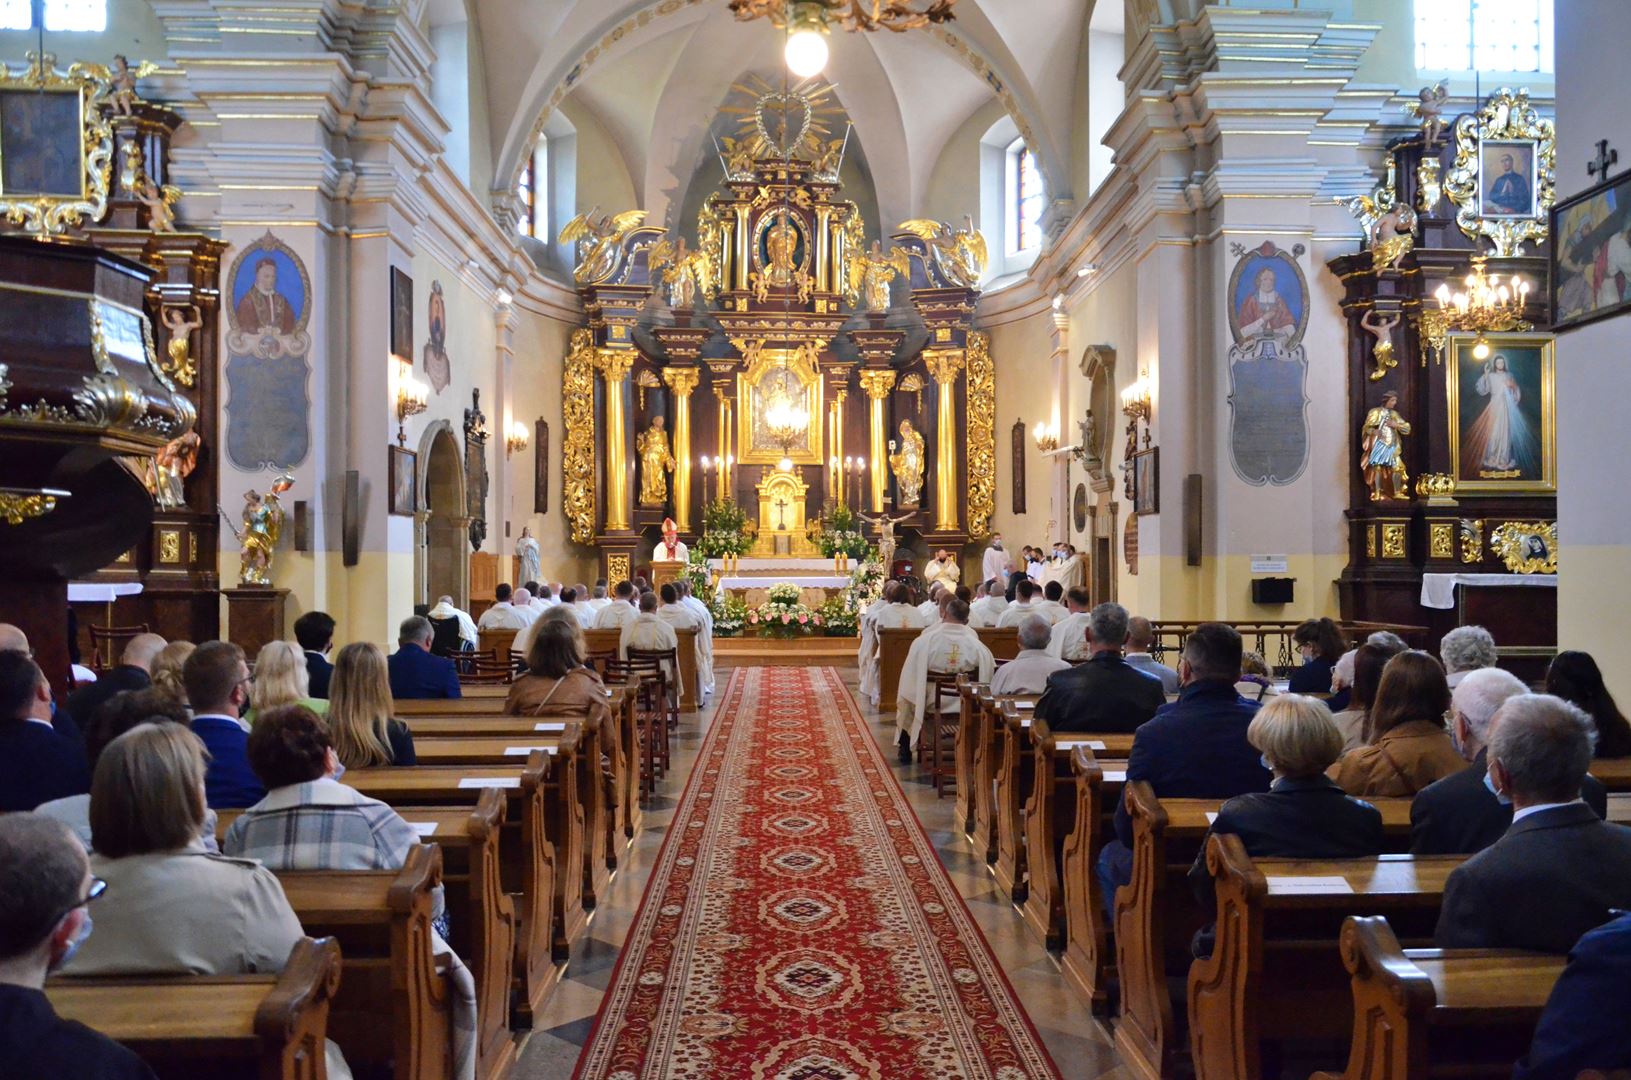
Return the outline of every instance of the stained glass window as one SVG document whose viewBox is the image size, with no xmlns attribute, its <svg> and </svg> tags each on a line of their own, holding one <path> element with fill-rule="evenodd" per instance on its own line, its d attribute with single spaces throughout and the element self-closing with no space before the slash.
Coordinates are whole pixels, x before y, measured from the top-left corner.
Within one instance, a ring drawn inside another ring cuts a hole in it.
<svg viewBox="0 0 1631 1080">
<path fill-rule="evenodd" d="M 541 135 L 517 182 L 516 196 L 521 208 L 517 221 L 517 231 L 523 235 L 548 239 L 548 158 L 547 137 Z"/>
<path fill-rule="evenodd" d="M 1034 155 L 1022 140 L 1016 140 L 1010 147 L 1008 153 L 1008 233 L 1008 247 L 1012 253 L 1031 250 L 1041 245 L 1041 218 L 1044 206 L 1044 184 Z"/>
</svg>

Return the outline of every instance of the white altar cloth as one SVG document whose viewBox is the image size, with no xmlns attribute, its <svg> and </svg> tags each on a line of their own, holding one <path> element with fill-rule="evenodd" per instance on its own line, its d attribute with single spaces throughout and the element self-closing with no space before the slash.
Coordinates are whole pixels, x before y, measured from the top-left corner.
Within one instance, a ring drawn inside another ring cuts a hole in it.
<svg viewBox="0 0 1631 1080">
<path fill-rule="evenodd" d="M 771 575 L 780 575 L 801 572 L 806 574 L 831 575 L 834 562 L 832 558 L 799 558 L 744 557 L 737 559 L 734 570 L 737 575 L 761 578 Z M 710 568 L 716 570 L 723 569 L 723 559 L 709 559 Z"/>
<path fill-rule="evenodd" d="M 1422 581 L 1421 603 L 1423 607 L 1444 610 L 1453 609 L 1455 605 L 1455 587 L 1459 585 L 1512 587 L 1557 587 L 1557 577 L 1552 575 L 1486 574 L 1424 574 Z"/>
<path fill-rule="evenodd" d="M 850 580 L 849 576 L 826 575 L 794 575 L 752 576 L 736 575 L 723 577 L 718 581 L 718 587 L 728 590 L 739 589 L 763 589 L 778 584 L 791 584 L 801 588 L 828 589 L 843 589 L 849 586 Z"/>
<path fill-rule="evenodd" d="M 143 592 L 143 585 L 139 583 L 103 583 L 69 582 L 67 592 L 67 598 L 70 603 L 88 602 L 97 603 L 112 603 L 120 596 L 137 595 Z"/>
</svg>

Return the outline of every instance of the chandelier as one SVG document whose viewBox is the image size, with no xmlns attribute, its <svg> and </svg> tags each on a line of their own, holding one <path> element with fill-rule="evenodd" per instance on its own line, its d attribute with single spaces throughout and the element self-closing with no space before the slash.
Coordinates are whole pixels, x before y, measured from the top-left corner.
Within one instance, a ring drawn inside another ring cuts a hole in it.
<svg viewBox="0 0 1631 1080">
<path fill-rule="evenodd" d="M 783 385 L 778 385 L 771 392 L 763 414 L 766 430 L 783 448 L 783 456 L 777 466 L 782 472 L 790 472 L 794 466 L 790 455 L 792 443 L 809 430 L 810 415 L 807 404 L 792 397 Z"/>
<path fill-rule="evenodd" d="M 1454 328 L 1479 335 L 1472 350 L 1474 358 L 1481 361 L 1487 359 L 1491 351 L 1486 335 L 1490 333 L 1530 329 L 1530 324 L 1521 317 L 1531 286 L 1517 275 L 1512 276 L 1509 283 L 1503 282 L 1499 275 L 1490 275 L 1486 269 L 1487 256 L 1477 255 L 1471 258 L 1471 271 L 1464 280 L 1465 291 L 1452 291 L 1448 283 L 1441 283 L 1435 293 L 1441 310 Z"/>
<path fill-rule="evenodd" d="M 827 33 L 834 22 L 847 31 L 874 31 L 880 29 L 901 32 L 955 19 L 952 9 L 957 0 L 730 0 L 729 8 L 741 22 L 769 17 L 773 25 L 789 32 L 785 48 L 785 59 L 790 72 L 805 79 L 819 73 L 828 60 Z"/>
</svg>

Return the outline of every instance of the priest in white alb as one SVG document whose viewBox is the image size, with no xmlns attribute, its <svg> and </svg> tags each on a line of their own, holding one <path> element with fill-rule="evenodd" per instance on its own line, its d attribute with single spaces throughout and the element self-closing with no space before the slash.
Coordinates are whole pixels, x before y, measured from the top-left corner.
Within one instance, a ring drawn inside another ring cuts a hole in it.
<svg viewBox="0 0 1631 1080">
<path fill-rule="evenodd" d="M 1087 632 L 1091 603 L 1089 595 L 1084 588 L 1077 587 L 1069 590 L 1066 595 L 1069 614 L 1053 626 L 1053 632 L 1046 650 L 1050 656 L 1068 661 L 1085 660 L 1092 655 L 1087 639 Z"/>
<path fill-rule="evenodd" d="M 1042 607 L 1041 586 L 1028 578 L 1017 582 L 1014 602 L 1007 605 L 999 619 L 997 625 L 1004 628 L 1015 627 L 1027 616 L 1033 614 L 1044 614 Z M 1055 620 L 1049 619 L 1050 625 Z"/>
<path fill-rule="evenodd" d="M 593 629 L 619 629 L 636 618 L 638 598 L 632 582 L 620 581 L 613 590 L 614 600 L 599 611 L 595 618 Z"/>
<path fill-rule="evenodd" d="M 890 587 L 886 582 L 880 596 L 869 604 L 861 613 L 858 620 L 858 630 L 859 644 L 857 658 L 859 673 L 859 691 L 862 697 L 875 702 L 877 698 L 878 688 L 875 681 L 877 673 L 876 662 L 869 666 L 867 662 L 868 655 L 875 656 L 877 645 L 875 629 L 875 616 L 889 604 Z"/>
<path fill-rule="evenodd" d="M 938 621 L 941 613 L 942 599 L 946 594 L 948 588 L 935 581 L 928 586 L 926 599 L 917 605 L 918 612 L 923 616 L 925 626 L 932 625 Z"/>
<path fill-rule="evenodd" d="M 682 603 L 677 582 L 663 584 L 658 591 L 660 603 L 656 614 L 674 629 L 678 638 L 680 632 L 688 629 L 693 631 L 692 645 L 698 685 L 695 690 L 699 702 L 704 698 L 712 681 L 711 664 L 711 648 L 706 634 L 704 621 L 693 611 Z"/>
<path fill-rule="evenodd" d="M 679 671 L 677 664 L 678 637 L 672 624 L 658 615 L 658 595 L 652 591 L 640 596 L 638 615 L 622 627 L 619 642 L 619 658 L 627 661 L 630 649 L 653 651 L 674 650 L 675 661 L 665 660 L 663 665 L 671 703 L 677 703 L 680 691 Z"/>
<path fill-rule="evenodd" d="M 683 578 L 675 582 L 681 605 L 695 614 L 703 625 L 697 637 L 698 647 L 699 673 L 702 677 L 703 687 L 706 693 L 711 695 L 715 689 L 713 649 L 714 617 L 707 604 L 694 595 L 690 581 Z"/>
<path fill-rule="evenodd" d="M 475 623 L 468 613 L 454 606 L 452 596 L 444 595 L 439 598 L 437 605 L 427 612 L 427 617 L 433 620 L 441 620 L 453 617 L 458 621 L 460 641 L 467 643 L 468 649 L 475 649 L 479 643 L 479 633 Z"/>
<path fill-rule="evenodd" d="M 974 682 L 989 682 L 995 669 L 994 657 L 972 628 L 967 626 L 968 604 L 954 598 L 947 604 L 941 626 L 934 632 L 920 635 L 909 650 L 903 665 L 897 697 L 897 730 L 902 762 L 909 762 L 923 728 L 925 717 L 931 710 L 929 678 L 931 673 L 967 673 Z M 954 697 L 943 705 L 948 712 L 961 707 Z"/>
<path fill-rule="evenodd" d="M 921 628 L 926 624 L 918 609 L 909 603 L 910 593 L 908 586 L 901 582 L 889 582 L 884 589 L 884 598 L 887 602 L 871 617 L 870 622 L 873 632 L 869 640 L 864 640 L 860 660 L 862 678 L 869 681 L 871 702 L 876 706 L 881 698 L 881 640 L 878 632 L 884 629 L 909 628 Z"/>
<path fill-rule="evenodd" d="M 987 548 L 983 554 L 981 580 L 986 581 L 995 580 L 1001 589 L 1005 590 L 1012 567 L 1012 558 L 1006 551 L 1000 534 L 993 534 Z"/>
<path fill-rule="evenodd" d="M 969 625 L 976 628 L 991 628 L 997 626 L 1002 613 L 1008 605 L 1004 593 L 1004 582 L 983 581 L 976 589 L 976 597 L 970 607 Z"/>
<path fill-rule="evenodd" d="M 1064 598 L 1064 588 L 1057 582 L 1050 581 L 1043 585 L 1043 596 L 1037 603 L 1036 613 L 1047 619 L 1051 625 L 1056 624 L 1068 616 L 1069 612 L 1062 602 Z"/>
<path fill-rule="evenodd" d="M 948 589 L 955 589 L 960 580 L 960 568 L 951 550 L 940 549 L 924 568 L 924 580 L 931 585 L 939 584 Z"/>
<path fill-rule="evenodd" d="M 670 518 L 665 518 L 662 527 L 662 538 L 654 548 L 652 558 L 654 562 L 688 562 L 688 547 L 678 539 L 677 524 Z"/>
</svg>

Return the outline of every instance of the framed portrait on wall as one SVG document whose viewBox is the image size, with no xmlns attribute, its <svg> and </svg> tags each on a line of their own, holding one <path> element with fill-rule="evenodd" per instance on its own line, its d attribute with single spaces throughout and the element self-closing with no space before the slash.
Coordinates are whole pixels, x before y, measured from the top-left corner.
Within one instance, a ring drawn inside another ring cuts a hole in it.
<svg viewBox="0 0 1631 1080">
<path fill-rule="evenodd" d="M 1134 515 L 1156 515 L 1159 511 L 1159 447 L 1151 447 L 1133 454 L 1132 461 Z"/>
<path fill-rule="evenodd" d="M 1631 171 L 1608 179 L 1556 206 L 1551 213 L 1550 281 L 1554 331 L 1562 331 L 1631 309 Z"/>
<path fill-rule="evenodd" d="M 392 355 L 412 364 L 414 355 L 413 342 L 413 285 L 411 277 L 400 268 L 392 267 L 390 274 L 390 350 Z"/>
<path fill-rule="evenodd" d="M 1479 212 L 1484 218 L 1493 220 L 1502 218 L 1531 219 L 1540 215 L 1536 202 L 1537 177 L 1536 172 L 1537 148 L 1535 140 L 1491 139 L 1479 142 Z"/>
<path fill-rule="evenodd" d="M 1452 472 L 1458 492 L 1493 494 L 1542 494 L 1556 491 L 1555 393 L 1554 342 L 1550 334 L 1486 334 L 1488 356 L 1475 356 L 1478 339 L 1471 335 L 1453 335 L 1449 342 L 1446 366 L 1449 440 Z"/>
<path fill-rule="evenodd" d="M 389 515 L 412 516 L 417 512 L 417 461 L 415 452 L 398 446 L 389 446 Z"/>
</svg>

